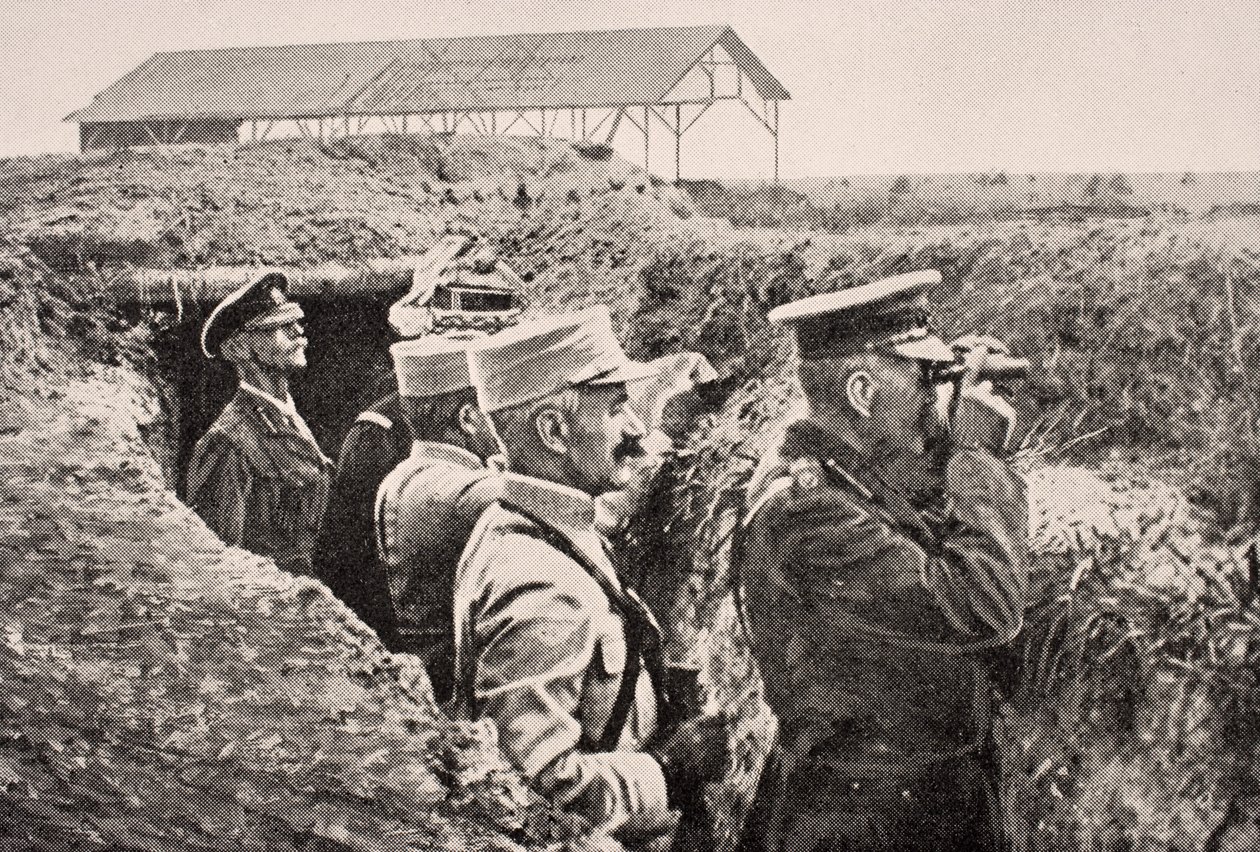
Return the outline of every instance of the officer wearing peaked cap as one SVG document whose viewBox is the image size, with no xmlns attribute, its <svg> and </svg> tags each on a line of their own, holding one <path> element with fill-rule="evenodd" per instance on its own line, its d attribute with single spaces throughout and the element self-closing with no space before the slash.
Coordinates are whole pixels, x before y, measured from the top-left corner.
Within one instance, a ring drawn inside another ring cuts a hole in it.
<svg viewBox="0 0 1260 852">
<path fill-rule="evenodd" d="M 409 456 L 385 477 L 374 499 L 376 552 L 387 594 L 381 605 L 392 607 L 397 622 L 397 641 L 390 648 L 416 654 L 425 660 L 436 697 L 443 703 L 451 697 L 454 674 L 452 600 L 456 566 L 476 523 L 501 492 L 499 478 L 486 462 L 500 449 L 488 421 L 478 407 L 468 367 L 467 350 L 471 340 L 437 336 L 395 343 L 391 348 L 401 401 L 413 441 Z"/>
<path fill-rule="evenodd" d="M 676 820 L 671 810 L 699 808 L 704 782 L 719 775 L 728 753 L 724 723 L 712 718 L 677 723 L 676 703 L 668 691 L 659 628 L 637 595 L 619 578 L 596 524 L 596 497 L 621 487 L 647 429 L 629 405 L 627 383 L 651 377 L 653 368 L 629 360 L 614 337 L 607 309 L 599 308 L 527 325 L 487 338 L 470 349 L 469 363 L 483 409 L 492 421 L 507 459 L 500 501 L 482 516 L 461 559 L 457 574 L 455 603 L 458 698 L 469 715 L 494 719 L 503 749 L 542 794 L 631 845 L 648 845 L 668 834 Z"/>
<path fill-rule="evenodd" d="M 193 450 L 188 473 L 188 502 L 225 542 L 274 559 L 280 568 L 296 573 L 310 574 L 311 553 L 327 500 L 332 463 L 320 450 L 312 433 L 296 409 L 287 384 L 290 374 L 306 366 L 306 338 L 301 322 L 304 315 L 300 306 L 287 298 L 288 281 L 282 273 L 270 273 L 230 294 L 214 309 L 204 325 L 201 339 L 204 356 L 232 363 L 238 377 L 238 391 Z"/>
<path fill-rule="evenodd" d="M 1010 643 L 1021 629 L 1028 570 L 1027 506 L 1024 485 L 1002 460 L 1014 413 L 983 379 L 989 348 L 972 346 L 947 423 L 938 400 L 940 372 L 955 363 L 955 352 L 934 333 L 925 291 L 941 279 L 930 270 L 802 300 L 771 311 L 770 320 L 793 327 L 800 355 L 799 378 L 810 413 L 789 427 L 754 475 L 735 555 L 745 622 L 765 683 L 765 698 L 780 719 L 780 738 L 761 780 L 745 846 L 762 850 L 969 850 L 995 847 L 989 751 L 992 686 L 985 667 L 987 657 Z M 927 488 L 911 474 L 918 458 L 936 459 L 935 487 Z"/>
</svg>

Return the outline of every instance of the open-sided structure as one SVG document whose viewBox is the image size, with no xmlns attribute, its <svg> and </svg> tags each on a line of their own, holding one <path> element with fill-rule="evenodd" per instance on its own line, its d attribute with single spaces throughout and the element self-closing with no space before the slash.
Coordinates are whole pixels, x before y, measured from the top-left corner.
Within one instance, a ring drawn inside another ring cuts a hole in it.
<svg viewBox="0 0 1260 852">
<path fill-rule="evenodd" d="M 362 43 L 237 48 L 158 53 L 96 96 L 91 104 L 66 118 L 79 124 L 81 149 L 258 139 L 283 130 L 318 137 L 370 132 L 412 132 L 533 133 L 609 145 L 624 124 L 633 125 L 643 139 L 645 167 L 649 164 L 654 124 L 673 140 L 675 179 L 681 174 L 681 138 L 703 114 L 720 101 L 742 102 L 774 139 L 775 177 L 778 173 L 779 106 L 790 94 L 727 25 L 591 32 L 504 35 Z"/>
</svg>

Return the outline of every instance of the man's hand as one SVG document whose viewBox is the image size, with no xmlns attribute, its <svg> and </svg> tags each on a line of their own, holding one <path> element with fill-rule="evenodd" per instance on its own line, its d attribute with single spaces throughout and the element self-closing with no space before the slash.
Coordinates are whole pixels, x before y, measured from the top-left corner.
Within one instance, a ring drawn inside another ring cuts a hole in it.
<svg viewBox="0 0 1260 852">
<path fill-rule="evenodd" d="M 1004 453 L 1013 433 L 1017 417 L 1016 413 L 1008 401 L 995 392 L 991 381 L 980 381 L 990 350 L 986 345 L 976 345 L 968 350 L 964 358 L 964 372 L 957 389 L 958 399 L 951 419 L 950 430 L 955 445 L 964 448 L 983 448 L 999 456 Z"/>
<path fill-rule="evenodd" d="M 697 387 L 713 381 L 717 378 L 717 373 L 704 356 L 698 353 L 685 352 L 656 359 L 650 363 L 656 370 L 656 376 L 649 381 L 633 383 L 628 389 L 632 399 L 632 404 L 649 429 L 655 430 L 660 428 L 664 411 L 671 401 L 685 394 L 693 392 Z"/>
<path fill-rule="evenodd" d="M 721 779 L 731 758 L 729 739 L 729 721 L 723 713 L 716 716 L 702 716 L 688 720 L 679 726 L 670 737 L 649 751 L 661 765 L 666 779 L 670 806 L 688 813 L 696 813 L 703 805 L 704 785 Z"/>
</svg>

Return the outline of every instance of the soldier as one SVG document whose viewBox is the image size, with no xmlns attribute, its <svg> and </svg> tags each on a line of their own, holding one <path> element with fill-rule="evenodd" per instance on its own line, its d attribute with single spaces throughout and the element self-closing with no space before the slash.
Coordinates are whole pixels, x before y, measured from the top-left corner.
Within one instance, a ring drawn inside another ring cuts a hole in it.
<svg viewBox="0 0 1260 852">
<path fill-rule="evenodd" d="M 454 679 L 452 599 L 456 566 L 477 521 L 500 494 L 500 479 L 485 463 L 499 448 L 489 423 L 479 409 L 467 362 L 468 339 L 431 338 L 400 342 L 391 347 L 402 402 L 414 442 L 409 456 L 386 477 L 375 498 L 375 524 L 377 551 L 388 575 L 388 599 L 397 618 L 398 642 L 390 648 L 417 654 L 425 659 L 436 697 L 443 703 L 450 699 Z"/>
<path fill-rule="evenodd" d="M 400 648 L 396 616 L 390 601 L 386 575 L 376 552 L 372 511 L 379 486 L 391 470 L 406 459 L 413 440 L 404 419 L 399 393 L 391 392 L 358 415 L 342 442 L 327 511 L 314 555 L 315 574 L 374 631 L 386 646 L 392 649 Z"/>
<path fill-rule="evenodd" d="M 327 513 L 315 555 L 316 574 L 393 650 L 411 646 L 400 636 L 385 571 L 377 549 L 373 514 L 377 493 L 386 476 L 411 455 L 413 441 L 399 393 L 392 391 L 358 415 L 342 443 Z M 389 324 L 402 339 L 414 339 L 445 328 L 447 336 L 470 338 L 517 321 L 520 278 L 494 256 L 470 256 L 476 239 L 465 235 L 448 235 L 431 248 L 414 268 L 412 289 L 389 309 Z M 444 294 L 447 309 L 439 311 L 433 303 L 437 293 Z"/>
<path fill-rule="evenodd" d="M 229 295 L 215 308 L 202 329 L 202 349 L 207 359 L 222 358 L 235 366 L 239 390 L 194 449 L 188 471 L 188 502 L 225 542 L 274 559 L 279 568 L 298 574 L 311 574 L 311 554 L 327 500 L 332 463 L 320 450 L 308 426 L 297 412 L 289 392 L 288 375 L 306 366 L 306 338 L 300 321 L 304 315 L 300 306 L 287 298 L 287 279 L 281 273 L 271 273 Z"/>
<path fill-rule="evenodd" d="M 724 719 L 709 717 L 674 724 L 676 703 L 668 694 L 658 627 L 640 600 L 617 576 L 595 522 L 595 497 L 622 487 L 646 429 L 630 407 L 625 383 L 650 376 L 651 367 L 628 360 L 615 339 L 606 307 L 597 308 L 495 335 L 470 348 L 470 365 L 484 411 L 490 416 L 507 457 L 500 501 L 483 515 L 459 564 L 455 598 L 458 698 L 472 717 L 491 717 L 500 730 L 502 748 L 542 794 L 627 843 L 659 843 L 677 821 L 672 808 L 694 812 L 702 806 L 703 783 L 720 775 L 728 754 Z"/>
<path fill-rule="evenodd" d="M 941 278 L 930 270 L 802 300 L 771 311 L 770 320 L 794 326 L 800 357 L 799 376 L 810 414 L 787 428 L 776 452 L 764 458 L 750 486 L 745 523 L 736 557 L 750 642 L 765 680 L 765 698 L 780 719 L 780 739 L 763 777 L 749 822 L 750 848 L 765 850 L 965 850 L 994 848 L 987 768 L 992 693 L 984 657 L 1010 643 L 1021 629 L 1027 583 L 1027 507 L 1024 485 L 1002 460 L 1015 413 L 982 377 L 989 352 L 982 344 L 968 354 L 948 425 L 939 411 L 938 379 L 955 360 L 954 352 L 932 333 L 924 290 Z M 923 505 L 907 459 L 939 458 L 937 499 Z"/>
</svg>

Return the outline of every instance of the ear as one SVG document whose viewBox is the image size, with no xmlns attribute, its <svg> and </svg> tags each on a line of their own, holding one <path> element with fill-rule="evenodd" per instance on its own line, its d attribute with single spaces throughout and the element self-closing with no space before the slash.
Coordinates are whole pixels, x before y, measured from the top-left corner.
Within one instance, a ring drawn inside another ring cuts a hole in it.
<svg viewBox="0 0 1260 852">
<path fill-rule="evenodd" d="M 863 417 L 869 417 L 876 387 L 875 381 L 870 373 L 865 370 L 856 370 L 847 377 L 845 384 L 846 398 L 848 403 L 853 410 Z"/>
<path fill-rule="evenodd" d="M 460 431 L 469 436 L 475 436 L 480 430 L 480 424 L 478 419 L 476 406 L 470 402 L 466 402 L 458 408 L 457 417 L 457 423 Z"/>
<path fill-rule="evenodd" d="M 220 344 L 220 353 L 225 360 L 235 364 L 243 363 L 249 361 L 252 356 L 247 334 L 238 332 L 234 334 Z"/>
<path fill-rule="evenodd" d="M 557 408 L 551 407 L 545 407 L 536 412 L 533 417 L 534 426 L 542 446 L 546 449 L 558 455 L 566 454 L 569 449 L 570 430 L 568 420 L 564 413 Z"/>
</svg>

